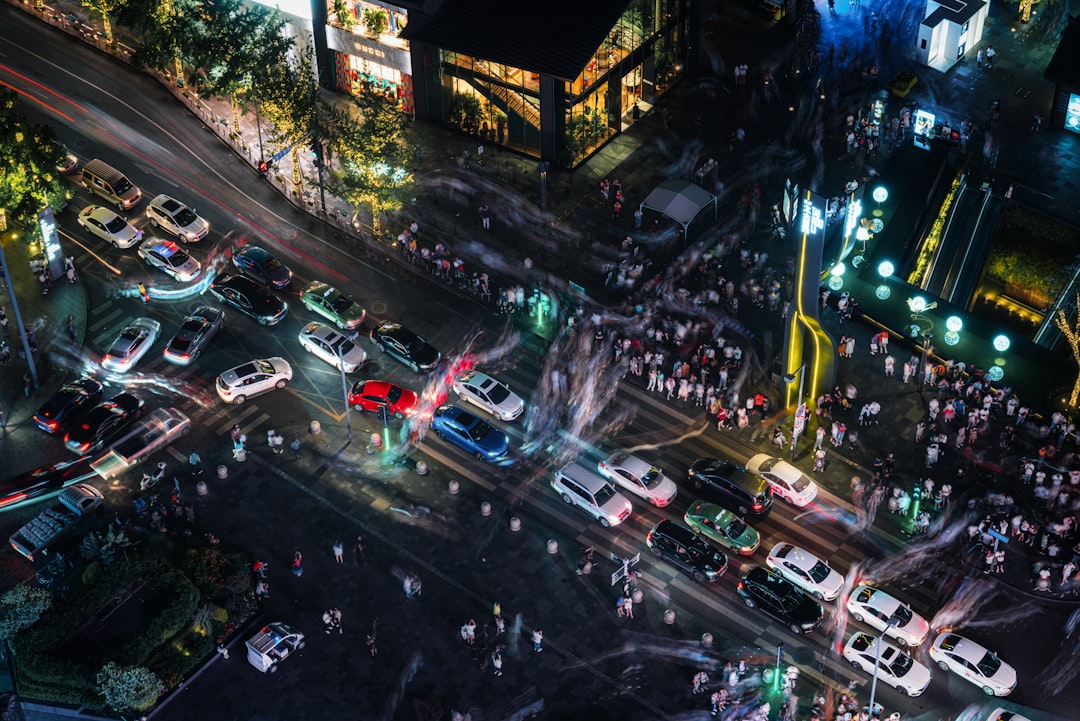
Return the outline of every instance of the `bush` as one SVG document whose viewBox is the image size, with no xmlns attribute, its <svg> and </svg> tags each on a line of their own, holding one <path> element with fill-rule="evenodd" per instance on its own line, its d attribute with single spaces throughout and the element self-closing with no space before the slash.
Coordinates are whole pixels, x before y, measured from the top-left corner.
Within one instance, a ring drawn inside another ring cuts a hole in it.
<svg viewBox="0 0 1080 721">
<path fill-rule="evenodd" d="M 0 597 L 0 641 L 11 639 L 23 629 L 33 625 L 54 603 L 51 594 L 44 589 L 23 584 L 12 589 Z"/>
</svg>

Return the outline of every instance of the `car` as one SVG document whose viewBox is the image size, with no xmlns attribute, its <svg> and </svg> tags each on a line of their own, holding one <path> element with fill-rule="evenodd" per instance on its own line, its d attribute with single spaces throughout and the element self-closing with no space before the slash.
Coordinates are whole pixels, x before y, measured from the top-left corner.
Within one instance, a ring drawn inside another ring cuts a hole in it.
<svg viewBox="0 0 1080 721">
<path fill-rule="evenodd" d="M 131 392 L 122 392 L 111 399 L 99 404 L 86 413 L 65 435 L 64 444 L 71 451 L 79 455 L 91 453 L 101 448 L 104 444 L 117 436 L 141 415 L 145 401 Z"/>
<path fill-rule="evenodd" d="M 313 281 L 300 291 L 299 296 L 305 307 L 329 320 L 342 330 L 354 330 L 360 326 L 366 316 L 366 311 L 348 295 L 323 282 Z"/>
<path fill-rule="evenodd" d="M 660 469 L 636 456 L 622 452 L 616 452 L 598 463 L 598 471 L 601 476 L 635 495 L 648 501 L 658 508 L 668 506 L 677 495 L 677 485 L 664 475 Z"/>
<path fill-rule="evenodd" d="M 382 408 L 387 408 L 388 414 L 398 419 L 411 416 L 417 411 L 418 397 L 415 392 L 388 381 L 376 380 L 362 380 L 354 384 L 350 390 L 348 397 L 348 403 L 355 410 L 379 413 Z"/>
<path fill-rule="evenodd" d="M 1017 674 L 1015 669 L 979 643 L 951 631 L 945 630 L 936 637 L 929 650 L 930 657 L 941 669 L 955 674 L 975 685 L 980 686 L 987 695 L 1006 696 L 1015 689 L 1017 682 Z"/>
<path fill-rule="evenodd" d="M 630 517 L 632 510 L 630 501 L 620 494 L 612 485 L 597 474 L 575 461 L 567 464 L 555 472 L 550 483 L 554 491 L 568 504 L 579 507 L 595 518 L 603 527 L 612 527 L 620 524 Z"/>
<path fill-rule="evenodd" d="M 277 289 L 285 288 L 290 284 L 292 277 L 292 271 L 278 260 L 273 254 L 261 247 L 249 245 L 237 251 L 232 258 L 232 263 L 238 272 Z"/>
<path fill-rule="evenodd" d="M 103 394 L 103 384 L 93 377 L 83 376 L 63 386 L 47 401 L 39 409 L 33 417 L 35 424 L 42 430 L 48 433 L 55 433 L 72 422 L 99 402 Z"/>
<path fill-rule="evenodd" d="M 986 717 L 985 721 L 1032 721 L 1024 716 L 1001 707 L 997 707 Z"/>
<path fill-rule="evenodd" d="M 219 397 L 227 403 L 242 404 L 247 399 L 275 389 L 282 389 L 292 380 L 293 374 L 290 364 L 280 356 L 266 359 L 255 359 L 225 371 L 216 378 L 215 386 Z"/>
<path fill-rule="evenodd" d="M 144 240 L 139 246 L 137 253 L 149 266 L 159 269 L 178 282 L 187 282 L 193 280 L 201 274 L 201 264 L 175 242 L 154 237 Z"/>
<path fill-rule="evenodd" d="M 127 249 L 139 242 L 143 236 L 143 231 L 134 227 L 124 218 L 108 208 L 92 205 L 85 208 L 80 212 L 77 218 L 78 224 L 94 236 L 110 243 L 118 249 Z"/>
<path fill-rule="evenodd" d="M 714 501 L 727 508 L 734 511 L 741 517 L 759 520 L 767 516 L 772 509 L 773 501 L 772 487 L 763 479 L 730 462 L 714 458 L 700 458 L 691 465 L 688 471 L 688 479 L 692 484 L 706 499 Z"/>
<path fill-rule="evenodd" d="M 919 647 L 929 634 L 929 625 L 927 621 L 908 606 L 886 592 L 867 584 L 861 584 L 854 589 L 848 597 L 846 605 L 849 613 L 856 621 L 863 622 L 896 641 L 899 645 L 907 647 Z M 890 619 L 895 617 L 896 621 L 890 625 Z"/>
<path fill-rule="evenodd" d="M 763 454 L 756 454 L 747 463 L 747 469 L 767 481 L 773 489 L 774 493 L 795 507 L 804 507 L 814 500 L 818 493 L 818 487 L 814 481 L 801 472 L 798 468 L 783 460 Z"/>
<path fill-rule="evenodd" d="M 461 408 L 453 405 L 444 405 L 436 410 L 432 418 L 431 427 L 437 437 L 454 443 L 480 460 L 492 462 L 499 460 L 507 455 L 509 447 L 509 440 L 505 433 Z"/>
<path fill-rule="evenodd" d="M 195 213 L 195 211 L 179 201 L 164 194 L 160 194 L 150 201 L 146 210 L 146 214 L 151 224 L 155 227 L 160 228 L 176 236 L 180 240 L 187 243 L 196 242 L 204 238 L 209 233 L 209 223 Z"/>
<path fill-rule="evenodd" d="M 306 645 L 304 634 L 282 622 L 273 622 L 268 624 L 246 642 L 247 658 L 250 664 L 263 673 L 275 673 L 278 669 L 278 663 L 294 653 L 303 649 Z"/>
<path fill-rule="evenodd" d="M 366 352 L 351 339 L 327 325 L 317 322 L 310 322 L 302 328 L 298 337 L 301 346 L 308 352 L 346 373 L 353 373 L 365 364 L 367 357 Z"/>
<path fill-rule="evenodd" d="M 719 543 L 723 546 L 741 555 L 750 555 L 759 547 L 760 539 L 758 532 L 732 512 L 717 505 L 701 500 L 694 500 L 684 515 L 684 521 L 691 530 Z"/>
<path fill-rule="evenodd" d="M 286 317 L 288 309 L 287 303 L 270 292 L 253 280 L 245 276 L 234 274 L 224 274 L 216 277 L 208 288 L 211 294 L 223 302 L 231 305 L 263 325 L 274 326 Z"/>
<path fill-rule="evenodd" d="M 728 562 L 724 554 L 712 547 L 689 529 L 669 520 L 662 520 L 646 535 L 646 544 L 656 557 L 665 559 L 693 577 L 696 582 L 711 582 L 720 578 L 727 569 Z"/>
<path fill-rule="evenodd" d="M 760 566 L 754 566 L 748 570 L 740 580 L 735 590 L 742 599 L 745 605 L 751 608 L 758 607 L 788 626 L 789 630 L 796 634 L 808 633 L 818 627 L 824 618 L 824 610 L 821 605 L 800 591 L 791 583 L 778 574 Z"/>
<path fill-rule="evenodd" d="M 178 365 L 187 365 L 200 357 L 203 350 L 222 328 L 226 317 L 223 310 L 208 305 L 201 305 L 184 318 L 180 327 L 162 352 L 165 360 Z"/>
<path fill-rule="evenodd" d="M 926 689 L 931 681 L 931 673 L 926 666 L 882 639 L 873 637 L 863 632 L 856 632 L 851 637 L 843 649 L 843 656 L 854 668 L 870 675 L 875 675 L 875 664 L 877 668 L 876 677 L 902 694 L 913 697 L 921 695 Z"/>
<path fill-rule="evenodd" d="M 55 166 L 58 172 L 63 175 L 67 175 L 73 172 L 77 168 L 79 161 L 78 157 L 74 154 L 62 143 L 55 141 L 54 142 L 58 155 L 58 160 Z"/>
<path fill-rule="evenodd" d="M 456 376 L 452 384 L 453 391 L 463 400 L 486 411 L 501 421 L 511 421 L 519 417 L 524 412 L 524 401 L 505 384 L 482 372 L 475 370 L 467 370 Z"/>
<path fill-rule="evenodd" d="M 60 491 L 69 486 L 92 478 L 97 475 L 90 464 L 92 457 L 88 455 L 82 455 L 72 460 L 64 461 L 7 479 L 0 483 L 0 510 L 4 510 L 32 500 Z"/>
<path fill-rule="evenodd" d="M 104 369 L 118 373 L 126 373 L 146 354 L 158 337 L 161 327 L 159 322 L 148 317 L 139 317 L 123 328 L 101 360 L 101 365 Z"/>
<path fill-rule="evenodd" d="M 431 372 L 441 360 L 441 353 L 419 336 L 396 322 L 383 321 L 370 331 L 370 338 L 377 347 L 416 372 Z"/>
<path fill-rule="evenodd" d="M 830 568 L 828 564 L 807 551 L 790 543 L 781 542 L 776 544 L 769 553 L 766 562 L 768 566 L 793 583 L 821 600 L 832 601 L 838 597 L 843 587 L 844 579 L 842 575 Z"/>
</svg>

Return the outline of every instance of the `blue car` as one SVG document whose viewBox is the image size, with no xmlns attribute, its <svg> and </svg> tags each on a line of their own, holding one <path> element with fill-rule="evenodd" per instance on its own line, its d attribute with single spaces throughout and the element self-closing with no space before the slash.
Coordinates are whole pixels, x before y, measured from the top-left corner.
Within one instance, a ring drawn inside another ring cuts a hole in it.
<svg viewBox="0 0 1080 721">
<path fill-rule="evenodd" d="M 505 433 L 493 427 L 487 422 L 456 406 L 446 405 L 439 408 L 434 414 L 432 421 L 432 429 L 439 438 L 454 443 L 480 460 L 492 462 L 505 457 L 509 448 L 509 440 Z"/>
<path fill-rule="evenodd" d="M 258 246 L 246 246 L 234 254 L 232 262 L 239 272 L 272 287 L 280 289 L 289 285 L 292 278 L 292 271 L 280 262 L 275 256 L 268 251 Z"/>
</svg>

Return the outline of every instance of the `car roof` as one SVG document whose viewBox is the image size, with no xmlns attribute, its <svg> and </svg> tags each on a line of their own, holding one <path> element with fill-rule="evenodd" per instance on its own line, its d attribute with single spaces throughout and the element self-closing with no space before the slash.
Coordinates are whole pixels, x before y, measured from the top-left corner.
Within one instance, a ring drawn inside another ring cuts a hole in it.
<svg viewBox="0 0 1080 721">
<path fill-rule="evenodd" d="M 665 535 L 682 544 L 698 546 L 707 544 L 692 531 L 684 526 L 669 519 L 664 519 L 657 524 L 653 531 Z"/>
<path fill-rule="evenodd" d="M 970 639 L 951 632 L 942 633 L 941 647 L 951 653 L 976 663 L 989 651 L 980 644 Z M 947 649 L 943 648 L 945 643 L 949 643 L 951 648 Z"/>
<path fill-rule="evenodd" d="M 185 206 L 177 200 L 165 194 L 160 194 L 151 201 L 151 205 L 158 206 L 170 213 L 174 213 Z"/>
<path fill-rule="evenodd" d="M 252 257 L 260 262 L 268 260 L 274 256 L 271 253 L 260 246 L 248 245 L 238 251 L 236 255 L 242 255 Z"/>
<path fill-rule="evenodd" d="M 638 475 L 643 475 L 656 467 L 637 456 L 620 452 L 616 453 L 609 457 L 608 461 L 609 465 L 615 465 L 620 466 Z"/>
<path fill-rule="evenodd" d="M 151 238 L 142 245 L 149 251 L 156 252 L 166 257 L 170 257 L 180 249 L 178 244 L 174 241 L 158 238 Z"/>
<path fill-rule="evenodd" d="M 868 584 L 864 584 L 855 589 L 851 596 L 857 603 L 862 603 L 887 613 L 898 608 L 902 605 L 900 601 L 884 590 Z M 865 589 L 871 592 L 866 601 L 862 601 L 858 600 L 858 596 L 862 594 Z"/>
</svg>

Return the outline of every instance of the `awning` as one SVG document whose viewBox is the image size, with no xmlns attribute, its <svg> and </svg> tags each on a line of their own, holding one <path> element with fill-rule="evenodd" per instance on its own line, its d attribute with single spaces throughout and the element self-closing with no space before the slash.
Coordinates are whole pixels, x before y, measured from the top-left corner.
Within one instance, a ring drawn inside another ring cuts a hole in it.
<svg viewBox="0 0 1080 721">
<path fill-rule="evenodd" d="M 678 180 L 666 180 L 656 187 L 641 204 L 641 208 L 654 210 L 670 218 L 682 226 L 685 232 L 690 223 L 699 215 L 702 210 L 711 205 L 713 208 L 715 220 L 717 209 L 717 197 L 700 186 L 690 182 Z"/>
</svg>

